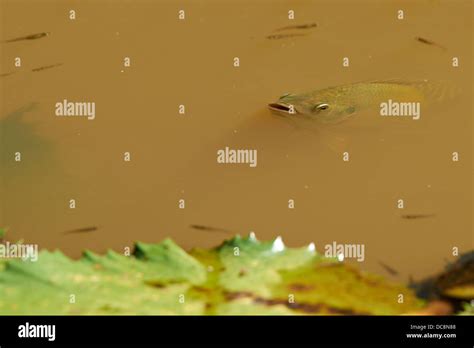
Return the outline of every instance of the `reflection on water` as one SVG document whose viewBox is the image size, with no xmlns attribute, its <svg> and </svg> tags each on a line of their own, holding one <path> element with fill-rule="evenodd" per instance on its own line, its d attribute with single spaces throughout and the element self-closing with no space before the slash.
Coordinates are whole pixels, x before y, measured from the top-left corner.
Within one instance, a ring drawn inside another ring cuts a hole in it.
<svg viewBox="0 0 474 348">
<path fill-rule="evenodd" d="M 254 230 L 260 240 L 282 236 L 287 244 L 294 246 L 315 242 L 318 252 L 334 242 L 364 244 L 366 253 L 362 267 L 387 275 L 380 262 L 396 270 L 402 279 L 429 274 L 442 267 L 445 259 L 452 259 L 452 248 L 472 249 L 472 107 L 471 102 L 472 20 L 471 1 L 356 2 L 348 1 L 253 2 L 236 0 L 225 4 L 215 1 L 191 1 L 39 2 L 2 1 L 2 11 L 8 12 L 2 31 L 2 64 L 1 75 L 2 103 L 2 225 L 11 227 L 12 239 L 23 238 L 47 248 L 59 248 L 76 257 L 84 247 L 99 251 L 110 247 L 119 250 L 136 240 L 155 242 L 169 236 L 186 248 L 219 244 L 226 235 L 189 226 L 202 225 L 244 234 Z M 420 120 L 383 119 L 372 109 L 335 125 L 310 125 L 270 114 L 267 105 L 287 93 L 298 93 L 359 82 L 391 79 L 449 81 L 464 91 L 457 98 L 422 108 Z M 258 150 L 258 166 L 217 164 L 216 151 L 225 148 Z M 54 105 L 64 100 L 96 103 L 96 116 L 93 121 L 83 117 L 56 117 Z M 38 40 L 3 41 L 46 32 L 51 34 Z M 12 161 L 15 151 L 22 152 L 21 165 Z M 405 20 L 397 19 L 398 9 L 404 8 Z M 178 20 L 178 10 L 185 9 L 185 20 Z M 453 151 L 461 154 L 459 162 L 452 162 Z M 459 57 L 459 67 L 452 67 L 452 57 Z M 296 14 L 293 22 L 287 18 L 290 8 Z M 74 21 L 68 18 L 71 8 L 77 13 Z M 71 198 L 77 203 L 75 209 L 69 209 Z M 343 152 L 349 153 L 349 161 L 343 161 Z M 21 67 L 12 65 L 20 56 Z M 84 233 L 62 233 L 86 229 Z M 294 209 L 289 209 L 289 200 L 294 201 Z M 404 209 L 397 209 L 402 198 Z M 402 218 L 417 215 L 427 218 Z"/>
</svg>

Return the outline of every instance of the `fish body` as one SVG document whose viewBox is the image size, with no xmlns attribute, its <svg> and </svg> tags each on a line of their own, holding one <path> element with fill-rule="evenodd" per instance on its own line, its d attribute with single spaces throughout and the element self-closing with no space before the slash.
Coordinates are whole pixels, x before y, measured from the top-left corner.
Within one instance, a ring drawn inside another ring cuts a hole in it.
<svg viewBox="0 0 474 348">
<path fill-rule="evenodd" d="M 409 82 L 398 80 L 389 80 L 387 81 L 381 81 L 363 82 L 326 88 L 305 93 L 297 94 L 287 94 L 280 97 L 279 100 L 268 105 L 270 110 L 280 115 L 324 123 L 337 123 L 345 120 L 362 111 L 374 108 L 380 108 L 381 103 L 391 100 L 402 102 L 418 102 L 422 103 L 435 98 L 439 99 L 444 96 L 445 90 L 438 84 L 431 83 L 426 80 L 421 81 Z"/>
<path fill-rule="evenodd" d="M 70 230 L 63 232 L 63 234 L 68 234 L 85 233 L 92 232 L 98 230 L 98 227 L 96 226 L 89 226 L 87 227 Z"/>
<path fill-rule="evenodd" d="M 293 34 L 280 34 L 268 35 L 266 38 L 270 40 L 274 40 L 285 39 L 295 37 L 307 36 L 307 34 L 299 34 L 295 33 Z"/>
<path fill-rule="evenodd" d="M 9 76 L 13 74 L 15 74 L 15 72 L 10 72 L 8 73 L 4 73 L 0 74 L 0 77 L 4 77 Z"/>
<path fill-rule="evenodd" d="M 230 231 L 225 229 L 202 225 L 190 225 L 191 228 L 198 230 L 212 232 L 231 233 L 233 233 Z"/>
<path fill-rule="evenodd" d="M 395 276 L 399 274 L 399 272 L 393 268 L 382 262 L 380 260 L 379 263 L 390 275 Z"/>
<path fill-rule="evenodd" d="M 444 50 L 446 50 L 446 48 L 444 46 L 440 45 L 433 41 L 420 37 L 415 37 L 415 40 L 424 44 L 435 46 L 436 46 Z"/>
<path fill-rule="evenodd" d="M 33 72 L 37 72 L 42 71 L 48 69 L 55 68 L 53 67 L 58 67 L 63 65 L 63 63 L 58 63 L 54 64 L 45 66 L 42 66 L 37 68 L 33 68 L 31 71 Z"/>
<path fill-rule="evenodd" d="M 404 219 L 412 220 L 417 219 L 429 218 L 437 216 L 434 214 L 404 214 L 400 216 Z"/>
<path fill-rule="evenodd" d="M 12 39 L 6 40 L 3 42 L 10 43 L 20 41 L 29 40 L 33 40 L 40 39 L 49 35 L 51 33 L 47 32 L 42 32 L 44 33 L 38 33 L 25 36 Z"/>
<path fill-rule="evenodd" d="M 275 31 L 275 32 L 287 30 L 294 29 L 309 29 L 317 27 L 317 23 L 310 23 L 306 24 L 296 25 L 291 25 L 279 28 L 273 31 Z"/>
</svg>

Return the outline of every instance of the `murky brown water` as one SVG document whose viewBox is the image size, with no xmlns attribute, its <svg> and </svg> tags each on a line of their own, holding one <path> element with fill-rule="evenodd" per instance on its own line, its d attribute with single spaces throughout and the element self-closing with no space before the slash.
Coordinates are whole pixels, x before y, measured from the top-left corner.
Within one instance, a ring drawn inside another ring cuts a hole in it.
<svg viewBox="0 0 474 348">
<path fill-rule="evenodd" d="M 156 242 L 168 236 L 186 248 L 215 246 L 228 235 L 190 229 L 190 223 L 227 228 L 242 234 L 255 231 L 259 239 L 271 239 L 281 234 L 288 246 L 299 246 L 314 241 L 320 253 L 329 242 L 365 244 L 365 269 L 385 274 L 378 262 L 383 261 L 399 271 L 402 279 L 425 276 L 438 270 L 452 257 L 453 246 L 463 252 L 473 248 L 472 193 L 472 1 L 231 1 L 92 1 L 2 1 L 2 40 L 50 31 L 48 37 L 1 44 L 1 73 L 16 73 L 0 77 L 2 102 L 1 225 L 10 227 L 10 239 L 24 238 L 45 248 L 59 248 L 76 257 L 85 248 L 102 251 L 109 247 L 119 250 L 137 240 Z M 300 92 L 361 81 L 392 79 L 449 81 L 463 90 L 454 100 L 445 100 L 423 109 L 420 121 L 369 123 L 362 117 L 330 127 L 298 127 L 270 114 L 265 105 L 286 92 Z M 225 147 L 258 149 L 258 166 L 216 164 L 216 150 Z M 96 119 L 55 117 L 55 103 L 63 100 L 96 102 Z M 317 27 L 303 31 L 309 35 L 277 40 L 266 39 L 278 27 L 317 22 Z M 64 230 L 98 225 L 96 232 L 63 236 Z M 405 220 L 401 214 L 436 214 L 432 218 Z M 415 41 L 415 36 L 432 40 L 446 49 Z M 58 63 L 63 65 L 35 72 L 31 69 Z M 123 67 L 123 57 L 131 57 L 131 67 Z M 350 57 L 350 67 L 342 67 L 342 57 Z M 14 152 L 22 152 L 22 162 L 14 162 Z M 131 152 L 131 162 L 123 162 L 123 152 Z M 350 162 L 342 161 L 342 151 L 350 152 Z M 185 9 L 186 20 L 178 20 L 178 10 Z M 459 57 L 460 67 L 452 68 L 452 57 Z M 405 11 L 405 20 L 396 19 L 399 8 Z M 177 114 L 180 103 L 186 106 L 186 115 Z M 458 163 L 451 160 L 454 150 L 461 155 Z M 178 199 L 185 199 L 186 209 L 178 209 Z M 397 209 L 397 199 L 404 199 L 405 209 Z M 295 10 L 295 21 L 288 20 L 288 10 Z M 240 57 L 240 68 L 233 67 L 233 57 Z M 20 68 L 13 66 L 16 56 L 23 60 Z M 68 19 L 70 9 L 76 10 L 76 20 Z M 69 199 L 76 199 L 76 209 L 69 209 Z M 295 199 L 295 209 L 288 209 L 288 199 Z"/>
</svg>

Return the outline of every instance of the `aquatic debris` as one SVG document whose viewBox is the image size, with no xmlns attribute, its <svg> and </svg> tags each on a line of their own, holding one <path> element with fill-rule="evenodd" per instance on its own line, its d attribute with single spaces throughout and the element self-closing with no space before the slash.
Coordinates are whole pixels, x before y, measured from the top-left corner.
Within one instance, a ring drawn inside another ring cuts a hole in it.
<svg viewBox="0 0 474 348">
<path fill-rule="evenodd" d="M 455 262 L 448 264 L 443 272 L 434 276 L 416 282 L 411 280 L 409 286 L 414 289 L 418 297 L 432 300 L 443 299 L 455 302 L 464 301 L 470 301 L 474 299 L 474 251 L 470 251 L 460 256 Z"/>
<path fill-rule="evenodd" d="M 366 315 L 369 313 L 363 312 L 357 312 L 353 310 L 349 309 L 344 309 L 340 308 L 332 307 L 326 304 L 318 303 L 308 303 L 300 304 L 296 302 L 290 302 L 285 299 L 275 299 L 271 300 L 258 297 L 254 298 L 254 303 L 261 304 L 267 306 L 273 306 L 280 305 L 285 306 L 293 310 L 308 314 L 321 314 L 350 315 Z"/>
<path fill-rule="evenodd" d="M 314 243 L 312 241 L 308 246 L 308 251 L 313 253 L 314 252 L 316 251 L 316 248 Z"/>
<path fill-rule="evenodd" d="M 49 35 L 51 33 L 49 32 L 41 32 L 43 33 L 38 33 L 25 36 L 7 40 L 5 40 L 2 42 L 9 43 L 21 41 L 28 40 L 35 40 L 43 38 Z"/>
<path fill-rule="evenodd" d="M 407 313 L 410 315 L 435 315 L 439 316 L 443 315 L 449 315 L 453 313 L 454 311 L 453 305 L 446 301 L 436 300 L 428 303 L 426 307 L 415 312 Z"/>
<path fill-rule="evenodd" d="M 474 250 L 461 255 L 456 261 L 447 265 L 445 272 L 438 276 L 435 282 L 437 288 L 443 296 L 459 299 L 470 300 L 474 300 Z"/>
</svg>

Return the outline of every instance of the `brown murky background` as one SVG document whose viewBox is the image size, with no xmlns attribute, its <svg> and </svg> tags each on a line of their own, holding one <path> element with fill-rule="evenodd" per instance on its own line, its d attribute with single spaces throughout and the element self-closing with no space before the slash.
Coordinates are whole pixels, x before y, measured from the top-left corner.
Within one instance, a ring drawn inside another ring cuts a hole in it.
<svg viewBox="0 0 474 348">
<path fill-rule="evenodd" d="M 44 248 L 60 248 L 75 257 L 86 247 L 100 252 L 108 248 L 119 250 L 137 240 L 155 243 L 168 236 L 186 248 L 215 246 L 230 235 L 189 229 L 191 223 L 227 228 L 243 235 L 254 230 L 259 239 L 271 239 L 281 234 L 288 246 L 300 246 L 314 241 L 320 253 L 329 242 L 366 244 L 365 269 L 386 274 L 377 262 L 381 261 L 400 271 L 401 279 L 416 278 L 436 272 L 452 257 L 451 250 L 456 245 L 463 252 L 473 248 L 472 195 L 472 1 L 459 1 L 59 1 L 19 1 L 1 0 L 2 40 L 50 31 L 48 38 L 1 44 L 1 74 L 16 72 L 1 78 L 1 226 L 9 226 L 9 240 L 23 238 Z M 423 108 L 420 122 L 407 120 L 401 127 L 387 121 L 375 126 L 355 120 L 332 127 L 298 128 L 268 113 L 265 105 L 286 92 L 298 92 L 361 81 L 391 79 L 450 81 L 464 91 L 458 98 Z M 216 164 L 216 150 L 225 147 L 258 149 L 258 167 Z M 96 102 L 96 119 L 55 117 L 54 104 L 63 100 Z M 275 40 L 266 39 L 277 27 L 317 22 L 307 36 Z M 64 236 L 64 230 L 98 225 L 98 231 Z M 434 218 L 402 220 L 401 214 L 436 214 Z M 440 44 L 447 49 L 416 42 L 417 35 Z M 34 73 L 31 69 L 58 63 L 64 65 Z M 22 68 L 14 68 L 14 57 L 22 57 Z M 350 162 L 342 162 L 342 151 L 350 151 Z M 13 153 L 20 150 L 23 162 L 14 162 Z M 451 161 L 452 151 L 460 152 L 460 162 Z M 123 162 L 123 152 L 131 152 L 132 162 Z M 178 20 L 178 10 L 186 10 L 186 21 Z M 460 67 L 451 67 L 452 56 L 459 57 Z M 131 68 L 123 67 L 123 57 L 131 57 Z M 350 67 L 342 68 L 342 57 L 350 57 Z M 186 115 L 178 115 L 178 104 L 186 105 Z M 78 202 L 74 211 L 67 206 L 71 197 Z M 405 10 L 405 20 L 397 20 L 397 10 Z M 178 199 L 186 199 L 186 209 L 178 209 Z M 405 199 L 405 210 L 397 209 L 396 202 Z M 69 20 L 68 11 L 75 9 L 77 20 Z M 288 20 L 288 10 L 295 10 L 295 21 Z M 240 57 L 240 68 L 233 67 L 233 57 Z M 295 199 L 296 208 L 288 209 L 288 199 Z"/>
</svg>

